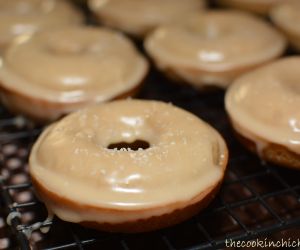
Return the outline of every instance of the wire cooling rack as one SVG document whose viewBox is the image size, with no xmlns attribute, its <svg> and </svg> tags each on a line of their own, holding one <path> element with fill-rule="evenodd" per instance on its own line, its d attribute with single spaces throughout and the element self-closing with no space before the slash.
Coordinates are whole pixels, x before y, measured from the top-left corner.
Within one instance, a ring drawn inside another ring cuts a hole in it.
<svg viewBox="0 0 300 250">
<path fill-rule="evenodd" d="M 138 98 L 161 100 L 172 103 L 193 113 L 208 122 L 218 130 L 225 138 L 230 151 L 230 158 L 225 180 L 218 195 L 210 206 L 189 220 L 178 225 L 168 228 L 148 233 L 126 235 L 122 234 L 100 232 L 54 218 L 53 223 L 37 224 L 47 219 L 47 212 L 43 204 L 35 197 L 28 173 L 28 156 L 31 147 L 42 129 L 34 126 L 31 122 L 12 115 L 0 106 L 0 249 L 21 250 L 33 249 L 54 250 L 62 249 L 119 250 L 185 250 L 218 249 L 226 247 L 226 243 L 233 241 L 257 239 L 278 241 L 282 239 L 291 240 L 300 238 L 300 186 L 299 182 L 300 172 L 271 165 L 263 162 L 243 148 L 236 140 L 231 130 L 223 105 L 224 91 L 212 91 L 200 93 L 189 86 L 172 84 L 153 68 Z M 15 215 L 10 224 L 5 223 L 8 214 Z M 49 232 L 45 234 L 40 231 L 51 225 Z M 28 239 L 28 233 L 31 229 L 35 228 Z"/>
<path fill-rule="evenodd" d="M 0 181 L 1 195 L 0 224 L 0 249 L 42 249 L 46 250 L 69 249 L 89 249 L 160 250 L 181 250 L 211 249 L 222 248 L 226 246 L 226 240 L 246 240 L 264 237 L 271 239 L 284 239 L 300 237 L 300 227 L 299 172 L 263 163 L 255 156 L 244 149 L 236 140 L 229 125 L 223 106 L 224 93 L 220 91 L 215 91 L 200 93 L 187 86 L 173 84 L 152 69 L 152 73 L 147 80 L 139 96 L 140 98 L 161 100 L 172 103 L 192 112 L 208 122 L 221 132 L 227 142 L 230 152 L 230 160 L 224 183 L 217 197 L 209 207 L 188 221 L 172 227 L 154 232 L 139 234 L 117 234 L 101 232 L 85 228 L 75 224 L 67 223 L 55 218 L 53 222 L 41 226 L 45 227 L 51 225 L 49 233 L 43 234 L 37 226 L 28 240 L 25 234 L 32 224 L 46 220 L 47 212 L 43 204 L 36 199 L 27 171 L 27 161 L 30 148 L 41 130 L 22 118 L 12 116 L 5 109 L 0 108 L 0 155 L 1 177 Z M 20 212 L 13 220 L 10 226 L 6 224 L 5 219 L 10 212 Z"/>
</svg>

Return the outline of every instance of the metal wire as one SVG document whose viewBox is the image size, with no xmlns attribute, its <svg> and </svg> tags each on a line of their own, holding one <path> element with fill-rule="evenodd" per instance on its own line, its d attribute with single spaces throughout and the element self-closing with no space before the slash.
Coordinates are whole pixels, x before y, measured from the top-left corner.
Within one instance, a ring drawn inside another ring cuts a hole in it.
<svg viewBox="0 0 300 250">
<path fill-rule="evenodd" d="M 232 155 L 225 180 L 219 195 L 210 207 L 192 219 L 177 226 L 151 233 L 134 236 L 119 234 L 106 234 L 88 229 L 56 219 L 51 227 L 58 225 L 64 228 L 64 236 L 58 241 L 54 228 L 47 234 L 43 235 L 39 241 L 28 240 L 23 232 L 31 226 L 36 220 L 28 224 L 24 223 L 22 218 L 14 217 L 10 229 L 16 237 L 19 249 L 29 249 L 33 246 L 39 249 L 51 250 L 62 249 L 97 249 L 101 247 L 105 249 L 123 249 L 128 250 L 135 249 L 140 242 L 146 241 L 161 247 L 156 249 L 166 249 L 170 250 L 187 249 L 192 250 L 221 248 L 225 246 L 225 239 L 240 240 L 254 239 L 262 235 L 270 235 L 274 232 L 300 226 L 299 193 L 300 185 L 290 181 L 289 177 L 299 176 L 298 172 L 261 163 L 256 156 L 250 154 L 242 148 L 234 138 L 227 122 L 222 103 L 223 92 L 214 92 L 203 95 L 188 87 L 172 85 L 166 81 L 165 85 L 153 84 L 152 79 L 150 84 L 146 84 L 140 98 L 171 101 L 179 106 L 183 107 L 204 118 L 222 132 L 228 143 Z M 26 122 L 21 126 L 17 127 L 13 117 L 7 119 L 0 119 L 1 171 L 9 171 L 6 176 L 2 174 L 0 185 L 2 199 L 7 212 L 5 216 L 11 212 L 20 212 L 22 216 L 28 211 L 34 214 L 41 210 L 42 204 L 36 198 L 26 201 L 18 201 L 16 194 L 23 192 L 33 192 L 32 186 L 29 180 L 21 183 L 12 183 L 11 181 L 16 175 L 27 172 L 23 169 L 26 165 L 29 149 L 41 129 L 29 126 Z M 293 198 L 293 204 L 288 204 L 289 209 L 279 213 L 274 204 L 281 196 Z M 216 232 L 220 229 L 229 227 L 217 219 L 211 223 L 207 223 L 207 218 L 217 218 L 222 215 L 225 220 L 231 221 L 233 227 L 216 235 Z M 259 178 L 273 178 L 280 188 L 269 187 L 269 183 L 259 183 Z M 19 159 L 22 166 L 16 169 L 10 166 L 12 159 Z M 265 188 L 267 192 L 260 192 L 252 182 L 257 182 Z M 265 212 L 262 218 L 253 216 L 258 208 Z M 26 155 L 19 156 L 17 151 L 25 148 L 27 151 Z M 8 117 L 7 112 L 2 109 L 2 117 Z M 52 224 L 48 223 L 43 228 Z M 274 203 L 268 203 L 271 199 Z M 211 227 L 213 223 L 217 227 Z M 248 217 L 252 217 L 250 221 Z"/>
<path fill-rule="evenodd" d="M 116 249 L 133 250 L 137 249 L 186 250 L 214 249 L 225 247 L 225 239 L 240 240 L 254 239 L 265 235 L 271 237 L 274 232 L 284 232 L 288 229 L 295 229 L 300 227 L 300 200 L 299 196 L 300 186 L 295 180 L 299 180 L 300 174 L 296 171 L 261 163 L 257 157 L 245 151 L 235 139 L 228 122 L 223 105 L 224 92 L 219 91 L 200 93 L 187 86 L 176 85 L 171 83 L 154 69 L 148 77 L 139 97 L 145 99 L 154 99 L 173 103 L 195 114 L 208 122 L 220 131 L 226 140 L 230 151 L 230 160 L 225 180 L 219 193 L 214 202 L 206 209 L 193 218 L 177 226 L 148 233 L 134 235 L 114 234 L 99 232 L 56 219 L 51 223 L 43 224 L 42 228 L 52 225 L 50 232 L 44 235 L 36 229 L 37 239 L 32 236 L 29 240 L 24 233 L 33 224 L 46 218 L 48 214 L 43 204 L 36 199 L 26 168 L 28 155 L 31 146 L 42 129 L 33 125 L 30 121 L 12 115 L 0 106 L 0 164 L 1 170 L 0 187 L 1 209 L 0 218 L 5 219 L 10 212 L 18 212 L 22 215 L 11 220 L 11 225 L 5 227 L 6 233 L 0 227 L 0 235 L 4 235 L 11 239 L 8 248 L 25 250 L 30 249 L 56 250 L 63 249 Z M 30 198 L 24 200 L 23 193 L 29 194 Z M 268 181 L 260 182 L 260 178 L 265 178 Z M 270 182 L 271 178 L 275 184 Z"/>
</svg>

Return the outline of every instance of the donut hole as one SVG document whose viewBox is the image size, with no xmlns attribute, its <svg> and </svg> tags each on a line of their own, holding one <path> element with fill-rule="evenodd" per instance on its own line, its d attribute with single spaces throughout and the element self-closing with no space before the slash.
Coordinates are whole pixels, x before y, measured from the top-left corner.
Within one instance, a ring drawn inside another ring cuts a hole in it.
<svg viewBox="0 0 300 250">
<path fill-rule="evenodd" d="M 130 143 L 128 142 L 123 142 L 125 141 L 110 144 L 106 147 L 109 149 L 114 149 L 121 150 L 123 149 L 136 151 L 140 149 L 145 150 L 149 148 L 150 148 L 150 143 L 144 140 L 139 140 L 139 139 Z"/>
<path fill-rule="evenodd" d="M 48 40 L 47 49 L 51 54 L 55 54 L 57 56 L 65 56 L 80 55 L 88 53 L 100 53 L 98 52 L 102 50 L 102 47 L 92 42 L 80 42 L 68 39 L 58 38 L 54 36 Z"/>
<path fill-rule="evenodd" d="M 192 34 L 197 37 L 201 38 L 201 40 L 206 40 L 210 41 L 211 40 L 216 40 L 229 34 L 232 33 L 232 27 L 227 26 L 225 25 L 221 25 L 216 22 L 208 21 L 202 21 L 204 20 L 197 22 L 196 24 L 192 22 L 187 24 L 185 28 L 190 34 Z"/>
<path fill-rule="evenodd" d="M 84 49 L 82 45 L 80 43 L 68 41 L 53 41 L 48 44 L 48 49 L 50 52 L 51 53 L 57 55 L 72 55 L 79 54 L 83 53 Z"/>
</svg>

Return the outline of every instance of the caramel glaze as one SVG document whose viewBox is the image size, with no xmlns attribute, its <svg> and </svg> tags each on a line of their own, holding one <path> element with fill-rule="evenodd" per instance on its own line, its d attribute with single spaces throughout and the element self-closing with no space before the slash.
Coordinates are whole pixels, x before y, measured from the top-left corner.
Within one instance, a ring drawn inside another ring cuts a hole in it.
<svg viewBox="0 0 300 250">
<path fill-rule="evenodd" d="M 197 88 L 201 88 L 206 85 L 214 85 L 225 89 L 235 78 L 244 73 L 271 61 L 279 56 L 284 52 L 286 45 L 286 41 L 282 35 L 269 25 L 258 18 L 249 14 L 237 11 L 222 11 L 212 11 L 191 15 L 180 21 L 158 27 L 145 39 L 145 49 L 154 61 L 157 67 L 163 71 L 171 72 L 181 79 Z M 252 41 L 253 36 L 258 38 Z"/>
<path fill-rule="evenodd" d="M 49 102 L 45 100 L 31 97 L 19 92 L 5 88 L 0 82 L 0 99 L 3 104 L 13 113 L 20 115 L 24 115 L 29 118 L 33 120 L 36 124 L 45 124 L 49 123 L 49 121 L 58 119 L 63 116 L 75 110 L 77 110 L 89 104 L 84 102 L 74 103 Z M 144 81 L 142 81 L 139 85 L 128 91 L 112 98 L 111 100 L 116 100 L 123 99 L 136 96 L 139 92 L 143 85 Z"/>
<path fill-rule="evenodd" d="M 215 130 L 195 116 L 171 105 L 155 101 L 129 100 L 123 100 L 90 107 L 69 115 L 46 129 L 39 138 L 33 147 L 29 162 L 31 176 L 41 199 L 45 202 L 48 209 L 64 220 L 96 227 L 112 231 L 122 231 L 135 232 L 152 230 L 179 222 L 193 215 L 207 204 L 214 196 L 223 178 L 228 158 L 227 148 L 222 138 Z M 109 145 L 123 141 L 129 143 L 141 139 L 149 142 L 150 148 L 134 150 L 123 148 L 118 150 L 109 148 Z"/>
<path fill-rule="evenodd" d="M 78 224 L 80 224 L 87 227 L 110 232 L 123 232 L 130 233 L 147 232 L 171 226 L 179 223 L 195 215 L 208 206 L 209 203 L 214 199 L 220 188 L 224 177 L 216 183 L 199 194 L 190 201 L 185 203 L 179 203 L 169 204 L 165 206 L 169 210 L 171 207 L 172 212 L 158 216 L 154 216 L 144 219 L 133 220 L 121 223 L 100 223 L 93 221 L 83 221 Z M 62 207 L 65 209 L 75 210 L 80 213 L 84 210 L 87 214 L 90 211 L 106 214 L 116 214 L 118 217 L 131 212 L 127 211 L 112 209 L 108 209 L 85 205 L 73 202 L 73 201 L 52 192 L 45 187 L 33 177 L 31 177 L 32 182 L 39 199 L 48 204 L 53 204 L 55 206 Z M 132 211 L 132 213 L 143 213 L 144 209 Z M 165 209 L 163 206 L 157 209 Z M 181 210 L 177 208 L 181 206 Z M 225 164 L 224 166 L 224 172 L 225 170 Z"/>
<path fill-rule="evenodd" d="M 279 166 L 284 166 L 293 169 L 300 169 L 300 155 L 288 149 L 288 148 L 278 144 L 271 143 L 260 138 L 259 141 L 265 145 L 261 150 L 259 153 L 259 155 L 263 161 L 264 160 L 277 164 Z M 245 147 L 253 153 L 258 153 L 257 148 L 257 141 L 254 141 L 240 134 L 236 131 L 234 131 L 237 138 Z"/>
<path fill-rule="evenodd" d="M 300 79 L 299 74 L 300 57 L 294 56 L 295 57 L 284 58 L 253 71 L 239 78 L 231 85 L 226 94 L 225 99 L 225 106 L 231 120 L 231 124 L 241 140 L 251 151 L 255 151 L 261 158 L 279 164 L 293 168 L 300 168 L 300 154 L 299 115 L 298 108 L 300 100 L 298 79 Z"/>
<path fill-rule="evenodd" d="M 213 79 L 218 79 L 222 82 L 232 82 L 236 79 L 237 75 L 242 75 L 263 65 L 269 61 L 266 61 L 266 62 L 259 64 L 246 67 L 247 66 L 237 68 L 233 71 L 223 72 L 212 72 L 204 70 L 200 70 L 196 68 L 188 68 L 182 67 L 182 70 L 187 73 L 186 74 L 192 78 L 196 78 L 200 76 L 198 75 L 203 75 Z M 169 78 L 182 85 L 186 84 L 187 80 L 187 78 L 183 77 L 180 73 L 179 75 L 177 70 L 173 68 L 166 68 L 165 67 L 164 72 Z M 217 85 L 219 84 L 212 84 L 208 83 L 210 84 L 193 84 L 192 87 L 199 90 L 219 89 L 221 87 Z M 270 62 L 272 61 L 271 59 Z"/>
<path fill-rule="evenodd" d="M 300 51 L 300 30 L 299 26 L 300 22 L 300 2 L 297 0 L 288 0 L 277 4 L 271 9 L 270 14 L 271 19 L 274 23 L 286 36 L 290 42 L 291 44 L 296 50 Z"/>
<path fill-rule="evenodd" d="M 205 1 L 201 0 L 163 0 L 165 1 L 157 0 L 105 0 L 107 1 L 99 0 L 89 0 L 88 2 L 91 10 L 100 21 L 108 26 L 119 29 L 137 37 L 143 37 L 152 30 L 159 25 L 171 22 L 175 19 L 182 18 L 183 15 L 203 9 L 205 5 Z"/>
<path fill-rule="evenodd" d="M 28 116 L 37 121 L 52 121 L 65 114 L 92 103 L 101 102 L 128 97 L 136 93 L 140 87 L 148 70 L 147 60 L 137 51 L 129 39 L 117 32 L 107 29 L 78 26 L 44 31 L 28 36 L 19 37 L 6 51 L 3 56 L 0 68 L 0 79 L 1 97 L 3 104 L 13 111 Z"/>
<path fill-rule="evenodd" d="M 13 40 L 15 37 L 26 34 L 31 34 L 37 31 L 48 28 L 59 27 L 73 25 L 78 25 L 83 22 L 84 19 L 80 12 L 66 0 L 11 0 L 6 1 L 2 0 L 0 4 L 0 49 L 4 51 Z"/>
</svg>

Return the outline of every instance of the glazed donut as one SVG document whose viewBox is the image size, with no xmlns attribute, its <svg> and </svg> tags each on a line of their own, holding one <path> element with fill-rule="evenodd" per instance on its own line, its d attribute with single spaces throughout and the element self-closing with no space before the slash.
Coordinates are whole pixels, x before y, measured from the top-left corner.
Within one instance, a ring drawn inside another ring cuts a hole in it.
<svg viewBox="0 0 300 250">
<path fill-rule="evenodd" d="M 10 46 L 3 57 L 3 62 L 0 68 L 0 79 L 1 97 L 3 104 L 16 113 L 20 113 L 39 121 L 50 121 L 90 103 L 107 101 L 112 99 L 130 96 L 136 92 L 148 70 L 148 64 L 145 58 L 138 53 L 129 39 L 117 32 L 108 29 L 79 26 L 43 31 L 24 39 L 20 39 Z"/>
<path fill-rule="evenodd" d="M 285 39 L 274 29 L 268 24 L 249 14 L 235 11 L 210 11 L 192 15 L 180 22 L 159 27 L 151 34 L 146 38 L 145 47 L 148 53 L 156 63 L 157 67 L 173 77 L 189 83 L 198 88 L 208 85 L 214 85 L 225 88 L 238 76 L 260 65 L 272 60 L 282 54 L 286 45 Z"/>
<path fill-rule="evenodd" d="M 270 17 L 277 27 L 279 27 L 281 31 L 285 34 L 290 42 L 294 48 L 300 51 L 300 1 L 296 0 L 288 0 L 290 1 L 285 1 L 280 4 L 275 5 L 272 9 L 270 13 Z"/>
<path fill-rule="evenodd" d="M 194 215 L 208 204 L 214 197 L 223 178 L 228 156 L 227 148 L 223 139 L 213 128 L 195 116 L 177 107 L 157 101 L 127 100 L 121 100 L 89 107 L 69 115 L 46 129 L 39 138 L 31 151 L 29 163 L 30 174 L 36 191 L 41 200 L 44 201 L 49 211 L 53 212 L 63 220 L 81 224 L 102 230 L 124 232 L 137 232 L 153 230 L 178 223 Z"/>
<path fill-rule="evenodd" d="M 2 0 L 0 3 L 0 50 L 4 50 L 13 39 L 17 36 L 25 34 L 31 34 L 41 29 L 52 27 L 57 27 L 65 25 L 78 24 L 83 22 L 83 16 L 70 4 L 64 0 L 6 0 L 8 1 Z"/>
<path fill-rule="evenodd" d="M 285 2 L 287 0 L 219 0 L 219 3 L 222 5 L 230 7 L 237 8 L 242 10 L 249 11 L 259 14 L 267 15 L 268 14 L 270 9 L 276 4 L 281 2 Z"/>
<path fill-rule="evenodd" d="M 299 111 L 300 101 L 300 89 L 299 85 L 300 75 L 300 57 L 291 57 L 282 59 L 258 69 L 237 79 L 229 88 L 225 98 L 226 108 L 232 123 L 234 129 L 241 141 L 251 150 L 257 153 L 263 159 L 281 165 L 293 168 L 300 168 L 300 150 L 299 146 L 300 142 L 300 115 Z"/>
<path fill-rule="evenodd" d="M 90 0 L 88 1 L 90 8 L 101 22 L 107 25 L 121 30 L 132 35 L 139 37 L 143 36 L 158 25 L 167 23 L 175 19 L 182 18 L 182 16 L 195 11 L 203 9 L 205 2 L 204 0 L 163 0 L 165 1 L 157 0 L 109 0 L 105 1 L 99 0 Z"/>
</svg>

